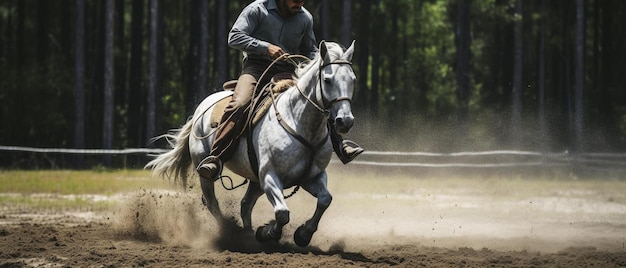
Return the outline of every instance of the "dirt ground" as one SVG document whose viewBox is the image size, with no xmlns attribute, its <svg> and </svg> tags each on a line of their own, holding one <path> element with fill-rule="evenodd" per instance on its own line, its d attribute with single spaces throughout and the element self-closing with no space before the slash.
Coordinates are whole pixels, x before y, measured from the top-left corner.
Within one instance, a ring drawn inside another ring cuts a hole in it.
<svg viewBox="0 0 626 268">
<path fill-rule="evenodd" d="M 480 190 L 483 186 L 449 187 L 459 181 L 443 183 L 410 179 L 378 184 L 374 182 L 355 190 L 352 179 L 330 183 L 334 199 L 309 247 L 301 248 L 293 244 L 293 231 L 313 213 L 315 200 L 303 191 L 288 200 L 291 211 L 291 221 L 285 228 L 280 243 L 258 244 L 251 235 L 240 232 L 237 226 L 238 203 L 244 189 L 227 192 L 223 189 L 218 192 L 225 215 L 233 218 L 233 225 L 219 230 L 202 205 L 196 188 L 186 192 L 152 189 L 111 196 L 86 196 L 82 198 L 115 200 L 116 205 L 106 211 L 70 210 L 26 210 L 20 205 L 0 207 L 0 267 L 253 267 L 264 266 L 287 267 L 523 267 L 626 267 L 626 205 L 613 198 L 596 197 L 607 194 L 592 190 L 568 189 L 548 195 L 512 196 L 508 193 L 485 194 L 493 190 Z M 271 219 L 271 207 L 262 196 L 253 215 L 254 226 L 262 225 Z M 516 185 L 504 187 L 495 185 L 493 189 L 500 191 L 526 183 L 518 181 Z M 493 181 L 481 182 L 493 185 Z"/>
</svg>

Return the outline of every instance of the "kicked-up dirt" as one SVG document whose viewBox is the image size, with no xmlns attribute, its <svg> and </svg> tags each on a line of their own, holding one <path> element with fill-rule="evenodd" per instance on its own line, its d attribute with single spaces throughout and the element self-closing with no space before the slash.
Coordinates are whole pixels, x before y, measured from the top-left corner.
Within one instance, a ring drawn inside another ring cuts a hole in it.
<svg viewBox="0 0 626 268">
<path fill-rule="evenodd" d="M 409 179 L 378 184 L 375 180 L 364 179 L 369 185 L 356 188 L 351 180 L 331 182 L 334 199 L 309 247 L 301 248 L 295 245 L 291 236 L 296 228 L 312 215 L 316 200 L 303 191 L 288 200 L 292 216 L 279 243 L 257 243 L 252 235 L 239 230 L 238 209 L 239 200 L 245 188 L 229 192 L 222 189 L 218 194 L 225 214 L 232 219 L 232 224 L 220 229 L 201 203 L 200 195 L 195 189 L 187 192 L 148 189 L 128 194 L 102 198 L 115 199 L 115 205 L 104 211 L 51 209 L 29 210 L 20 205 L 0 207 L 0 267 L 257 267 L 261 266 L 284 267 L 589 267 L 626 267 L 626 205 L 620 197 L 605 197 L 607 193 L 596 189 L 583 190 L 558 186 L 559 191 L 534 195 L 516 195 L 492 192 L 510 188 L 482 182 L 494 186 L 483 192 L 482 187 L 457 185 L 457 181 L 446 183 Z M 267 201 L 262 196 L 253 215 L 254 226 L 259 226 L 270 221 L 273 214 Z"/>
</svg>

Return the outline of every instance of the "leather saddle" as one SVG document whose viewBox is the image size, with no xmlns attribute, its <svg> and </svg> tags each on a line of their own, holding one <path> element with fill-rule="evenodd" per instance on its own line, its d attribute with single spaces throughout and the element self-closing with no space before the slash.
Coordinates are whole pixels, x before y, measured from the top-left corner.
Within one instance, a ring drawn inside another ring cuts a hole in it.
<svg viewBox="0 0 626 268">
<path fill-rule="evenodd" d="M 250 102 L 252 115 L 248 117 L 252 119 L 251 125 L 256 125 L 271 106 L 272 102 L 272 98 L 269 94 L 279 94 L 296 84 L 290 73 L 280 73 L 275 75 L 267 85 L 257 94 L 255 99 Z M 214 128 L 220 125 L 224 112 L 224 111 L 232 99 L 232 95 L 222 99 L 216 103 L 211 116 L 211 127 Z M 223 83 L 223 90 L 234 90 L 237 84 L 237 80 L 233 80 Z"/>
<path fill-rule="evenodd" d="M 295 81 L 292 79 L 292 75 L 288 73 L 281 73 L 274 76 L 269 83 L 260 90 L 256 89 L 257 91 L 253 100 L 250 100 L 247 118 L 241 118 L 241 120 L 246 120 L 246 128 L 243 135 L 247 135 L 248 149 L 248 158 L 256 175 L 258 172 L 258 162 L 252 142 L 252 131 L 249 130 L 256 125 L 267 111 L 269 110 L 275 98 L 272 95 L 281 93 L 295 85 Z M 232 95 L 222 99 L 216 103 L 211 116 L 210 122 L 212 128 L 217 128 L 221 123 L 222 118 L 225 113 L 224 110 L 232 99 Z M 233 90 L 238 82 L 235 80 L 224 83 L 223 90 Z M 255 178 L 247 178 L 253 180 Z"/>
</svg>

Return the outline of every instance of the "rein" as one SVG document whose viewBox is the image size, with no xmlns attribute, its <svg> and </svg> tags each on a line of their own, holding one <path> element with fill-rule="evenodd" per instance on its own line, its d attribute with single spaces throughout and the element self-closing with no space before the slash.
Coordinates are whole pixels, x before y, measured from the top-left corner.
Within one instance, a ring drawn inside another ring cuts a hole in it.
<svg viewBox="0 0 626 268">
<path fill-rule="evenodd" d="M 353 64 L 350 61 L 340 60 L 325 64 L 321 64 L 318 71 L 317 82 L 320 86 L 316 86 L 316 96 L 318 103 L 309 98 L 296 82 L 295 86 L 301 95 L 303 97 L 310 103 L 321 113 L 326 117 L 329 113 L 329 107 L 335 102 L 346 100 L 351 101 L 351 98 L 346 96 L 341 96 L 326 102 L 323 97 L 322 82 L 322 69 L 327 66 L 335 64 Z M 290 126 L 283 119 L 278 110 L 275 96 L 273 92 L 270 92 L 270 94 L 275 112 L 276 117 L 282 127 L 293 137 L 310 150 L 312 159 L 313 159 L 317 149 L 324 145 L 327 142 L 329 135 L 326 135 L 325 138 L 315 145 L 312 144 L 299 134 Z M 301 185 L 297 185 L 290 195 L 284 196 L 285 199 L 292 197 L 299 189 Z M 312 160 L 309 165 L 308 170 L 313 163 Z M 275 62 L 280 59 L 283 55 L 275 60 Z M 304 56 L 298 56 L 307 59 L 308 61 L 308 58 Z M 321 103 L 323 108 L 318 104 Z M 291 56 L 286 56 L 290 59 Z"/>
<path fill-rule="evenodd" d="M 346 96 L 341 96 L 327 102 L 323 97 L 322 78 L 322 69 L 327 66 L 337 64 L 352 64 L 350 61 L 342 60 L 335 61 L 320 65 L 318 72 L 317 81 L 320 86 L 316 86 L 316 91 L 315 93 L 318 103 L 309 98 L 301 88 L 296 84 L 295 86 L 301 95 L 321 113 L 324 115 L 328 115 L 330 106 L 335 102 L 346 100 L 351 101 L 351 98 Z M 299 134 L 290 126 L 284 121 L 277 108 L 275 95 L 271 92 L 270 92 L 276 116 L 281 125 L 291 136 L 295 138 L 304 145 L 314 154 L 317 149 L 325 144 L 328 138 L 328 136 L 315 145 L 312 144 Z M 293 57 L 298 57 L 308 59 L 307 57 L 299 55 L 291 56 L 284 54 L 279 57 L 270 65 L 266 71 L 276 62 L 285 57 L 290 60 Z M 323 107 L 317 104 L 321 102 Z M 292 65 L 295 62 L 291 61 Z"/>
<path fill-rule="evenodd" d="M 323 92 L 322 85 L 323 85 L 322 80 L 322 69 L 330 65 L 334 65 L 345 64 L 352 65 L 352 62 L 344 60 L 339 60 L 331 62 L 325 64 L 321 64 L 319 68 L 318 75 L 318 81 L 319 87 L 316 87 L 316 97 L 318 101 L 321 101 L 324 107 L 324 113 L 328 113 L 327 109 L 335 102 L 346 100 L 351 102 L 351 98 L 346 96 L 341 96 L 329 101 L 328 101 L 327 105 L 324 100 L 322 92 Z"/>
<path fill-rule="evenodd" d="M 351 98 L 347 96 L 341 96 L 331 100 L 324 99 L 323 93 L 322 69 L 330 65 L 339 64 L 346 64 L 351 65 L 351 61 L 339 60 L 324 64 L 320 64 L 317 77 L 317 84 L 315 93 L 317 102 L 308 97 L 304 91 L 296 84 L 295 86 L 300 94 L 320 112 L 325 116 L 329 114 L 329 109 L 332 104 L 336 102 L 346 100 L 351 101 Z M 313 158 L 317 150 L 327 142 L 329 136 L 327 135 L 321 141 L 314 145 L 294 130 L 282 117 L 277 108 L 277 99 L 275 95 L 271 90 L 271 87 L 267 86 L 263 89 L 268 91 L 271 98 L 277 120 L 286 132 L 293 137 L 310 150 L 312 158 Z M 261 81 L 274 64 L 275 65 L 278 61 L 284 60 L 292 64 L 297 67 L 297 63 L 292 59 L 297 58 L 307 60 L 311 60 L 305 56 L 284 54 L 274 60 L 261 75 L 258 80 Z M 231 178 L 226 176 L 231 185 L 226 185 L 224 181 L 224 177 L 221 178 L 223 187 L 228 190 L 233 190 L 246 184 L 247 180 L 240 184 L 235 186 Z M 253 100 L 252 107 L 255 107 L 257 99 L 256 96 L 259 84 L 258 82 L 253 91 L 252 100 Z M 258 161 L 254 152 L 248 151 L 251 162 L 255 162 L 258 167 Z M 300 189 L 300 185 L 296 185 L 295 189 L 289 194 L 283 197 L 286 199 L 291 197 Z M 249 112 L 247 122 L 252 125 L 252 112 Z M 247 142 L 251 143 L 251 137 L 249 137 Z M 254 150 L 250 143 L 248 148 Z M 312 160 L 309 165 L 313 164 Z"/>
</svg>

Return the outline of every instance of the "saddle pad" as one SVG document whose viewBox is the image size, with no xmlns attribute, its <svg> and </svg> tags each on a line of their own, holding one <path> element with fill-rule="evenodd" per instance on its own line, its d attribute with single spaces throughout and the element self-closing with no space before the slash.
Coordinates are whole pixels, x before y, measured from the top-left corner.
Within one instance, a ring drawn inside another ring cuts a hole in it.
<svg viewBox="0 0 626 268">
<path fill-rule="evenodd" d="M 227 106 L 232 99 L 232 96 L 229 96 L 218 101 L 214 106 L 213 111 L 211 115 L 211 127 L 214 128 L 218 127 L 221 122 L 222 118 L 225 113 L 224 111 Z M 269 96 L 264 94 L 261 99 L 257 105 L 257 107 L 253 107 L 254 111 L 252 118 L 252 125 L 256 125 L 272 105 L 272 100 Z M 275 83 L 272 88 L 273 94 L 281 93 L 291 87 L 295 85 L 295 81 L 288 79 L 284 79 Z"/>
<path fill-rule="evenodd" d="M 224 110 L 228 105 L 232 98 L 232 95 L 217 102 L 214 106 L 213 111 L 211 115 L 211 127 L 214 128 L 218 127 L 221 122 L 222 118 L 225 113 Z M 256 125 L 271 106 L 272 102 L 271 98 L 264 98 L 258 106 L 253 116 L 252 123 L 254 125 Z M 245 121 L 245 118 L 240 119 Z"/>
<path fill-rule="evenodd" d="M 268 111 L 272 104 L 272 99 L 268 97 L 269 98 L 264 98 L 258 106 L 258 107 L 255 111 L 255 113 L 252 120 L 252 125 L 256 125 L 261 119 L 266 112 Z"/>
<path fill-rule="evenodd" d="M 285 91 L 291 87 L 296 85 L 295 81 L 291 79 L 283 79 L 274 83 L 272 90 L 275 93 L 280 93 Z"/>
<path fill-rule="evenodd" d="M 210 125 L 212 128 L 216 128 L 221 122 L 222 117 L 225 113 L 224 111 L 227 106 L 232 99 L 232 95 L 222 99 L 215 103 L 211 117 Z"/>
<path fill-rule="evenodd" d="M 266 95 L 260 102 L 257 106 L 254 113 L 252 121 L 252 125 L 256 125 L 261 119 L 267 111 L 268 111 L 272 104 L 272 98 Z M 283 92 L 295 85 L 295 81 L 291 79 L 283 79 L 276 82 L 273 86 L 272 90 L 273 94 L 278 94 Z"/>
</svg>

